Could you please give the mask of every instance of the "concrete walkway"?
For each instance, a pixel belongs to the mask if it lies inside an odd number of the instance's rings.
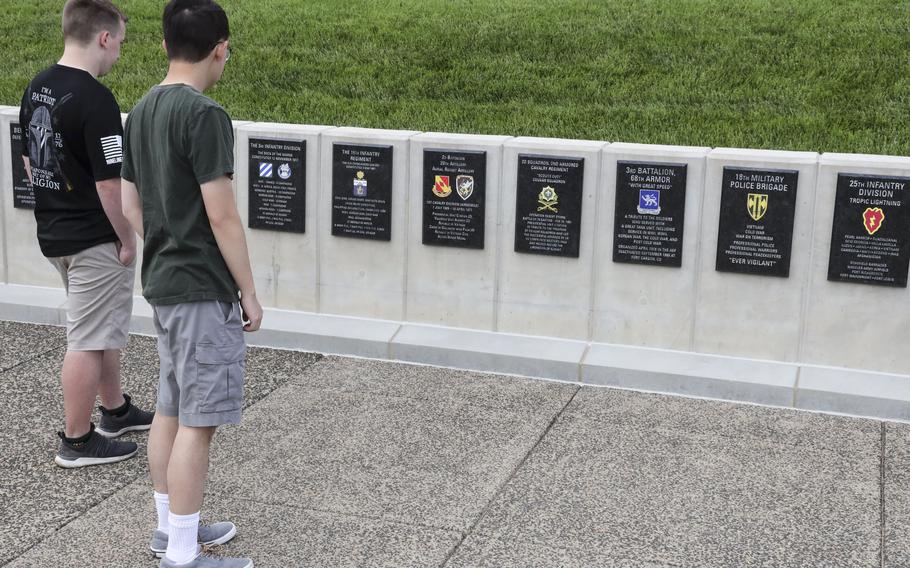
[[[417,366],[251,348],[248,362],[247,409],[242,426],[222,429],[216,439],[203,518],[234,520],[240,535],[221,550],[228,555],[250,555],[259,567],[623,567],[711,566],[910,567],[910,425],[644,394]],[[146,547],[155,520],[144,454],[145,435],[131,435],[144,449],[137,458],[117,465],[65,471],[52,464],[62,412],[57,378],[65,344],[62,329],[0,322],[0,564],[14,567],[157,566]],[[153,403],[158,361],[152,338],[133,337],[125,359],[124,381],[135,402],[148,407]]]

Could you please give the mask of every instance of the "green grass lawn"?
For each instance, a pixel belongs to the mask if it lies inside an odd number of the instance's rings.
[[[666,144],[746,147],[910,155],[910,2],[891,0],[223,0],[232,20],[234,51],[222,83],[211,93],[236,119],[491,134],[528,135]],[[62,48],[58,12],[63,0],[0,0],[0,54],[4,71],[0,77],[0,104],[16,104],[29,77],[57,59]],[[105,80],[127,111],[164,74],[166,63],[160,44],[160,13],[165,0],[120,0],[131,19],[122,61]]]

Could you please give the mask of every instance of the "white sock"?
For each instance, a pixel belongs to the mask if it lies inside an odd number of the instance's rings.
[[[169,523],[168,519],[169,511],[169,498],[168,494],[162,494],[154,491],[154,498],[157,511],[158,523],[157,530],[161,531],[168,535],[169,529]]]
[[[195,558],[198,552],[198,531],[200,516],[199,512],[188,515],[177,515],[169,512],[168,520],[170,528],[166,556],[168,560],[178,565],[188,563]]]

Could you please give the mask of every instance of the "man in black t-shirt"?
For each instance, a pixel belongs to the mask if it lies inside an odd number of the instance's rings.
[[[62,467],[71,468],[120,461],[135,455],[137,444],[110,440],[128,431],[149,429],[153,415],[132,405],[129,396],[120,391],[120,350],[126,346],[131,313],[136,251],[135,236],[121,212],[120,171],[122,160],[122,128],[119,108],[113,94],[97,80],[116,63],[125,34],[126,16],[108,0],[68,0],[63,10],[64,54],[58,63],[36,75],[24,92],[19,119],[24,134],[23,157],[35,193],[37,232],[40,249],[60,273],[67,292],[67,348],[62,373],[65,425],[55,462]],[[97,395],[101,394],[101,420],[97,431],[90,419]]]

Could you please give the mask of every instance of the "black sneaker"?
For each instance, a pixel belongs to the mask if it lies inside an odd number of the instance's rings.
[[[133,405],[132,404],[130,395],[123,393],[127,410],[122,416],[114,416],[111,411],[102,406],[98,407],[101,413],[100,423],[97,432],[103,436],[109,438],[115,438],[129,431],[142,431],[149,430],[154,416],[153,412],[144,411]]]
[[[94,424],[91,424],[87,441],[74,444],[67,441],[63,432],[57,432],[61,440],[60,448],[54,460],[57,465],[64,468],[77,468],[95,465],[113,463],[125,460],[134,456],[138,450],[137,444],[133,442],[119,442],[110,440],[98,434],[95,430]]]

